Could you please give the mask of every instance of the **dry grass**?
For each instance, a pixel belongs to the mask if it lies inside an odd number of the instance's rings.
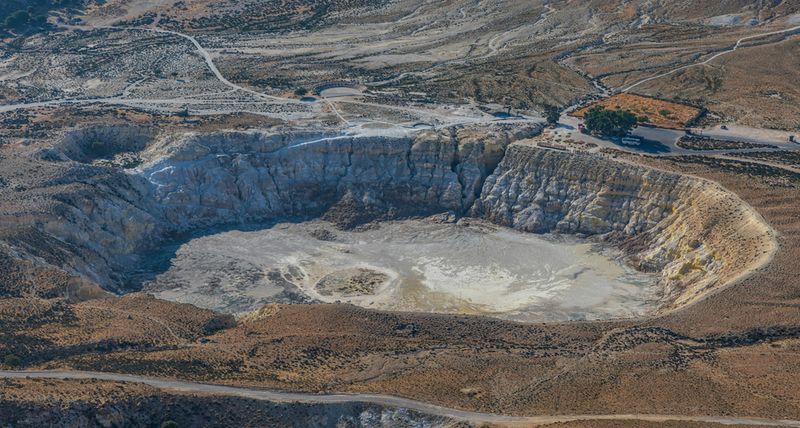
[[[659,127],[666,128],[680,129],[685,127],[687,123],[699,115],[700,109],[690,106],[673,102],[630,94],[622,93],[603,99],[575,112],[574,115],[578,117],[583,117],[588,110],[593,107],[598,105],[608,109],[620,109],[629,111],[640,117],[645,116],[649,119],[649,123]]]
[[[691,68],[667,77],[650,82],[637,88],[637,92],[658,96],[677,97],[706,105],[713,112],[744,125],[778,129],[795,130],[800,129],[800,87],[797,82],[800,77],[800,70],[797,66],[797,59],[800,54],[800,43],[797,35],[782,42],[740,50],[718,59],[709,66]]]

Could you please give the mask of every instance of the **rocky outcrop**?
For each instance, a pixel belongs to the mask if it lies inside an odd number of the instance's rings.
[[[596,155],[565,153],[519,146],[511,149],[495,174],[488,178],[481,195],[471,210],[471,214],[507,226],[529,232],[542,233],[551,232],[590,235],[617,233],[632,236],[651,228],[672,212],[676,194],[690,182],[677,176],[617,162],[610,162]]]

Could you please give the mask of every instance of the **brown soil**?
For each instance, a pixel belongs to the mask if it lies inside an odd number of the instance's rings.
[[[595,106],[600,106],[611,110],[618,109],[632,112],[638,117],[648,117],[647,123],[664,128],[682,129],[692,120],[698,116],[700,112],[699,108],[673,102],[630,94],[622,93],[601,100],[576,111],[573,116],[583,117],[588,110]]]
[[[381,417],[383,409],[373,405],[357,403],[335,404],[276,403],[247,399],[206,395],[199,396],[173,392],[168,393],[155,388],[136,384],[91,380],[73,381],[21,379],[17,380],[0,380],[0,418],[4,425],[22,428],[49,427],[157,427],[170,420],[180,427],[323,427],[354,426],[362,417],[371,418]],[[397,426],[404,426],[405,418],[417,422],[426,418],[413,412],[388,414]],[[439,418],[429,418],[426,423],[438,426]],[[466,425],[451,424],[453,428]]]
[[[361,295],[374,294],[376,288],[389,279],[386,274],[368,269],[358,268],[335,272],[327,275],[320,280],[315,286],[319,293],[326,296],[336,295],[347,296],[356,296]]]
[[[780,151],[776,152],[751,152],[735,153],[730,156],[739,157],[746,159],[751,159],[773,163],[780,165],[783,165],[794,168],[800,168],[800,152],[786,151]]]

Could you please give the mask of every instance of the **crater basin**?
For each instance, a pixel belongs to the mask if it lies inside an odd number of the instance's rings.
[[[374,309],[444,313],[478,314],[529,322],[615,318],[644,315],[656,308],[655,277],[638,272],[624,265],[614,250],[570,237],[530,234],[469,218],[454,222],[439,218],[378,222],[358,230],[342,231],[325,222],[279,223],[257,231],[225,231],[192,239],[173,249],[169,265],[144,284],[144,288],[158,297],[231,313],[240,313],[255,310],[267,303],[343,302]]]

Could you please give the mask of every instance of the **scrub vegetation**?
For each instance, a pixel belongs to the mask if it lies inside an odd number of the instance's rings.
[[[10,32],[19,33],[38,30],[47,26],[47,17],[50,12],[54,10],[79,7],[84,2],[81,0],[5,0],[0,3],[0,32]]]
[[[618,110],[607,110],[601,106],[596,106],[587,111],[584,118],[586,127],[590,132],[608,136],[624,136],[634,128],[637,124],[638,119],[635,115],[628,111]]]

